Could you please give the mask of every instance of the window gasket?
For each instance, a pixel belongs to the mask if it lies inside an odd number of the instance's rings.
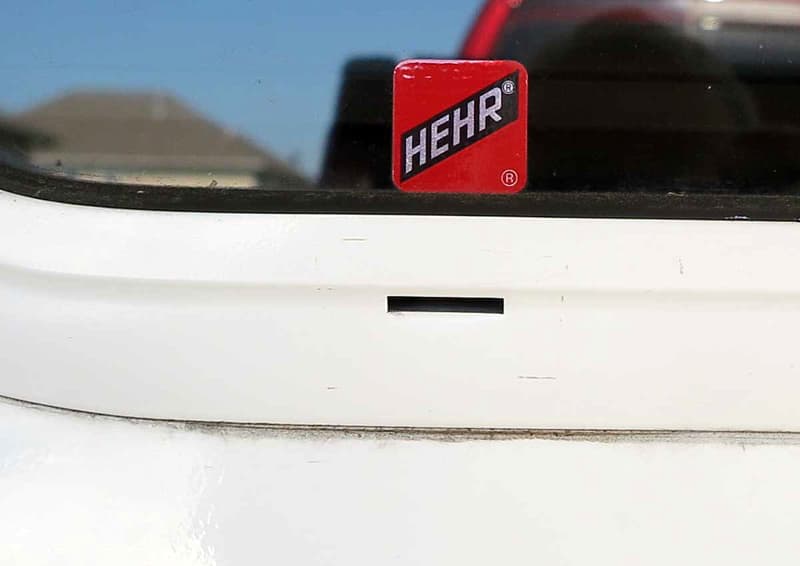
[[[183,212],[271,214],[394,215],[503,217],[707,220],[800,221],[800,195],[739,195],[698,193],[649,192],[526,192],[514,195],[456,194],[410,194],[392,190],[277,190],[262,188],[179,187],[121,184],[71,179],[7,165],[0,165],[0,189],[19,195],[61,203],[117,209]]]

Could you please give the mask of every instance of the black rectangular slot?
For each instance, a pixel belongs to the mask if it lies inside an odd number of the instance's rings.
[[[438,297],[388,296],[387,301],[387,310],[391,313],[412,312],[457,313],[500,314],[504,314],[504,298],[498,298]]]

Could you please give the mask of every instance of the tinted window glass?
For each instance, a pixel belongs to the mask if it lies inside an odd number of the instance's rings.
[[[720,1],[604,2],[528,0],[512,13],[492,54],[497,57],[524,61],[531,75],[530,117],[531,189],[678,190],[709,190],[727,192],[794,192],[800,179],[798,113],[800,42],[800,5],[794,2],[724,0]]]
[[[307,191],[395,191],[391,179],[392,70],[397,62],[407,57],[512,59],[523,63],[530,73],[528,194],[551,192],[794,194],[800,184],[800,34],[800,3],[790,0],[459,0],[380,3],[354,0],[319,4],[234,2],[225,4],[142,2],[123,10],[105,3],[18,3],[4,16],[7,32],[0,40],[0,62],[6,82],[0,100],[0,162],[55,177],[143,185]]]

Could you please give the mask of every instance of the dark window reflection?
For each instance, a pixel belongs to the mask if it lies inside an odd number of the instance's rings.
[[[794,193],[800,181],[800,96],[800,5],[794,2],[738,0],[644,1],[527,0],[510,10],[498,31],[497,19],[477,24],[469,40],[486,51],[461,55],[520,60],[530,72],[529,190],[693,191],[747,193]],[[364,59],[347,65],[336,122],[332,128],[322,180],[323,186],[373,188],[389,188],[388,171],[389,154],[390,61]],[[370,93],[367,106],[361,93]]]
[[[18,166],[24,166],[29,164],[30,154],[36,149],[52,145],[52,138],[41,131],[25,126],[13,117],[0,113],[0,163],[7,163]]]

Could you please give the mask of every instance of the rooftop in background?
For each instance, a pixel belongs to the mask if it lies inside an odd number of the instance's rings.
[[[56,140],[51,147],[33,152],[32,160],[35,165],[80,177],[150,184],[177,185],[253,186],[267,183],[273,186],[291,187],[307,185],[308,181],[289,165],[246,138],[211,121],[172,96],[163,93],[84,91],[63,95],[20,114],[17,122],[46,132]]]

